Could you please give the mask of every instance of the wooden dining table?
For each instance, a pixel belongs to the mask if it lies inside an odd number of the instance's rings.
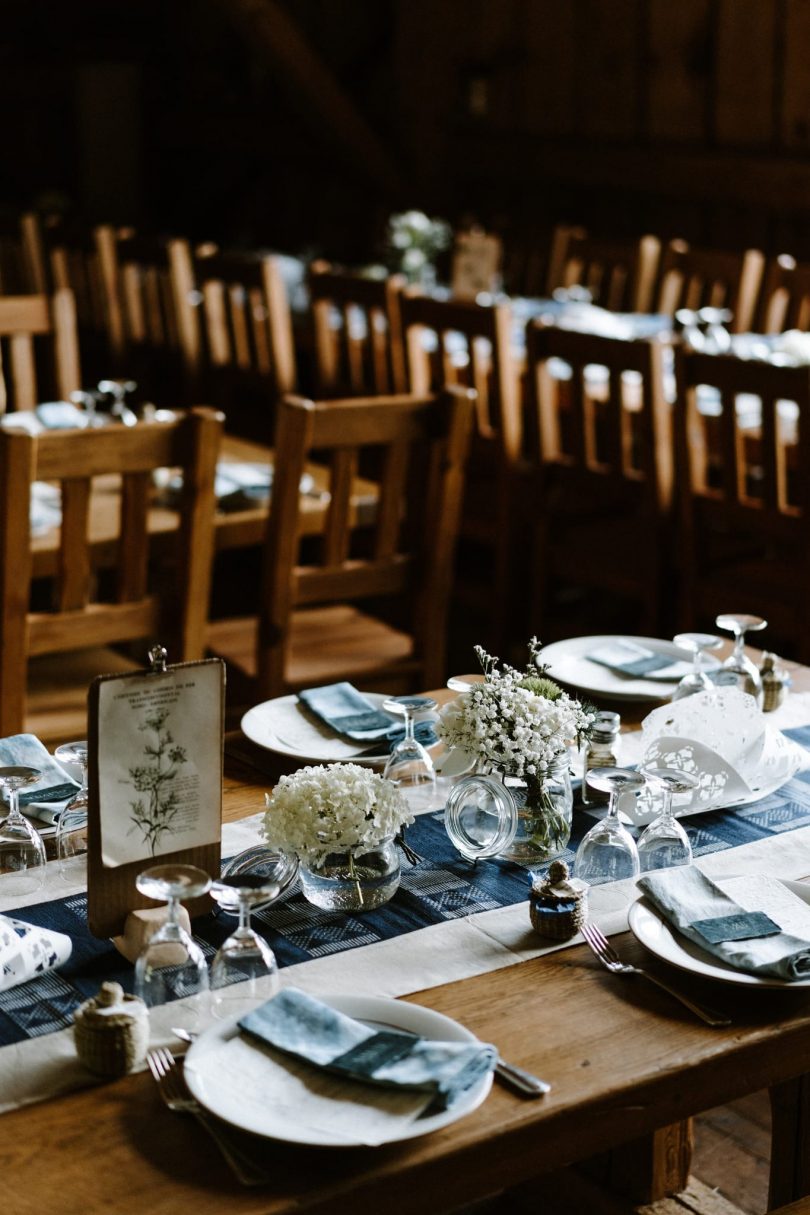
[[[773,1113],[770,1205],[777,1206],[810,1192],[810,990],[774,990],[725,984],[674,971],[649,956],[629,932],[614,940],[624,958],[666,976],[692,998],[728,1011],[730,1026],[711,1029],[651,983],[609,975],[581,943],[488,973],[415,992],[406,999],[457,1019],[483,1040],[495,1043],[503,1057],[547,1079],[552,1090],[541,1099],[527,1100],[496,1084],[480,1108],[431,1135],[377,1148],[314,1148],[256,1139],[256,1149],[273,1179],[265,1187],[241,1188],[196,1120],[167,1111],[149,1074],[133,1074],[3,1115],[0,1163],[5,1209],[16,1215],[109,1215],[186,1215],[291,1215],[298,1212],[363,1215],[440,1212],[531,1181],[539,1201],[561,1167],[611,1152],[613,1181],[644,1188],[652,1199],[684,1185],[689,1163],[689,1117],[765,1088],[770,1091]],[[256,812],[273,780],[296,764],[257,746],[238,732],[226,738],[223,819],[236,820]],[[793,666],[794,689],[810,690],[810,669]]]

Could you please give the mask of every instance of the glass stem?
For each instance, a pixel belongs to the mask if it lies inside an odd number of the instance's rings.
[[[8,820],[19,820],[21,816],[19,806],[19,792],[18,787],[12,783],[7,786],[9,813]]]
[[[608,809],[606,817],[611,819],[618,820],[618,791],[615,787],[611,789],[609,794]]]
[[[740,669],[745,669],[739,665],[744,663],[745,656],[744,653],[744,649],[745,631],[738,631],[735,635],[734,657]]]
[[[168,898],[166,921],[162,930],[164,937],[173,940],[180,938],[179,910],[179,900],[175,895]]]
[[[414,726],[414,716],[410,706],[405,705],[404,708],[404,738],[402,742],[407,743],[415,741]]]

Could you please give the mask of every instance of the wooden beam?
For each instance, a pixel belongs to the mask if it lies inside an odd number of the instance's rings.
[[[307,41],[294,20],[276,0],[220,0],[221,9],[243,32],[246,40],[298,96],[323,132],[338,143],[356,166],[388,193],[397,194],[403,191],[405,184],[404,174],[381,140],[324,62]]]

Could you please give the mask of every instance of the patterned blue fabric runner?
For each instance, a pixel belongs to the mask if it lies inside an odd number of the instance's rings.
[[[420,816],[408,831],[408,843],[424,859],[414,867],[403,866],[401,885],[392,901],[377,910],[361,914],[327,913],[307,903],[297,886],[284,899],[251,917],[255,928],[268,940],[281,967],[392,938],[442,922],[519,903],[529,898],[530,877],[525,869],[505,861],[489,860],[474,867],[457,854],[445,833],[442,812]],[[68,1028],[76,1005],[97,992],[102,981],[114,979],[131,992],[134,970],[107,940],[98,940],[87,931],[85,894],[29,906],[15,914],[28,923],[44,925],[69,934],[73,941],[73,955],[62,968],[0,994],[0,1046]],[[810,825],[810,773],[799,773],[777,792],[743,809],[708,812],[682,820],[698,857]],[[194,935],[209,960],[237,922],[219,912],[195,920]],[[580,839],[595,821],[589,813],[575,810],[572,838],[564,857],[571,864]],[[809,726],[785,732],[810,750]]]

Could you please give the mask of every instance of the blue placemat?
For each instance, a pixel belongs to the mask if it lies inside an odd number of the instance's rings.
[[[495,858],[473,866],[458,855],[445,833],[442,813],[420,816],[408,831],[408,842],[423,859],[413,868],[403,864],[401,886],[392,900],[382,908],[361,914],[327,913],[309,904],[296,886],[285,898],[253,916],[254,927],[268,940],[281,967],[389,939],[442,922],[522,902],[528,898],[530,879],[526,869]],[[87,931],[85,894],[25,907],[16,914],[29,923],[47,925],[72,936],[74,953],[64,967],[0,994],[0,1046],[62,1029],[72,1024],[72,1012],[81,1001],[96,993],[102,981],[113,978],[131,992],[133,969],[106,940],[98,940]],[[744,808],[707,812],[682,821],[697,857],[810,825],[810,773],[798,773],[777,792]],[[209,960],[236,923],[233,918],[212,914],[194,921],[194,935]],[[595,819],[591,811],[575,810],[572,838],[563,858],[572,863],[578,843]],[[810,750],[810,726],[785,732]]]

